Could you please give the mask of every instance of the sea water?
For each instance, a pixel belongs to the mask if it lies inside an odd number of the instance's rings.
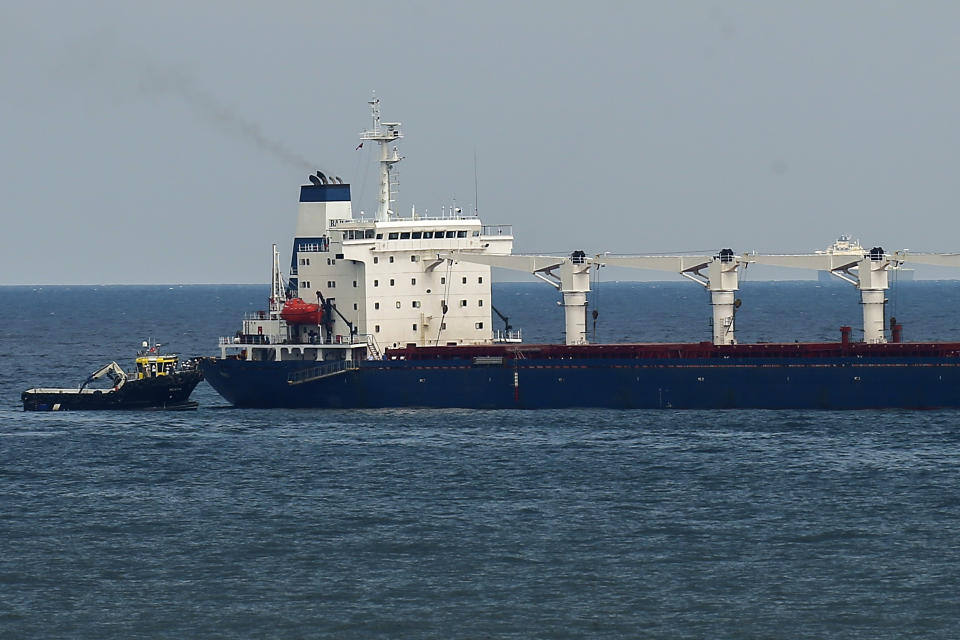
[[[23,413],[18,393],[31,386],[71,386],[111,359],[127,367],[141,340],[151,338],[185,355],[214,355],[218,336],[234,334],[242,313],[265,307],[266,286],[0,287],[0,638],[956,638],[960,633],[960,428],[958,411],[700,411],[235,410],[203,383],[192,395],[202,404],[196,412]],[[698,341],[710,339],[708,295],[691,283],[601,283],[591,296],[598,314],[594,341]],[[741,341],[839,340],[839,326],[861,323],[853,287],[797,283],[745,282],[737,322]],[[960,282],[901,282],[889,292],[888,314],[896,315],[908,340],[960,340]],[[562,340],[562,316],[555,291],[538,283],[495,285],[494,304],[530,342]]]

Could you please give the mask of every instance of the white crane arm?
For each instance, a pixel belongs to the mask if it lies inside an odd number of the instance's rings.
[[[445,254],[440,254],[439,258],[445,258],[457,261],[488,265],[490,266],[533,273],[549,271],[554,270],[564,263],[572,260],[573,258],[541,255],[496,255],[458,251]],[[582,258],[581,264],[591,264],[597,261],[592,258]]]
[[[120,366],[116,362],[112,362],[93,373],[84,381],[80,387],[81,390],[92,382],[108,374],[116,387],[119,388],[127,381],[127,376]]]
[[[704,268],[713,260],[713,256],[695,255],[655,256],[619,256],[603,255],[598,258],[606,266],[617,266],[668,272],[681,273],[688,271],[694,271]]]
[[[865,256],[858,255],[813,254],[779,255],[751,254],[743,256],[746,261],[767,265],[827,271],[844,270],[856,266]]]
[[[956,267],[960,267],[960,253],[910,253],[905,251],[895,253],[895,259],[901,262],[907,263],[924,264],[939,266]]]

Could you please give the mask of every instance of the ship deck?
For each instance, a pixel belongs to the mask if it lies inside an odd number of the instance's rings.
[[[385,350],[385,358],[389,360],[425,360],[496,357],[507,360],[538,359],[671,359],[778,358],[818,358],[859,357],[865,358],[960,357],[960,342],[911,342],[874,344],[855,342],[793,343],[765,343],[726,345],[715,345],[709,342],[695,343],[638,343],[578,345],[532,344],[525,345],[509,344],[427,347],[406,347]]]

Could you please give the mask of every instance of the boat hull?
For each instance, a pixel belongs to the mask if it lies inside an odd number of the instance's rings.
[[[227,400],[237,407],[381,408],[386,407],[454,407],[491,409],[604,408],[635,409],[855,409],[960,407],[960,358],[947,355],[924,357],[873,357],[852,354],[836,357],[751,357],[607,358],[590,357],[505,359],[495,365],[469,358],[376,360],[358,363],[357,368],[298,383],[298,374],[314,364],[294,361],[262,362],[215,358],[201,359],[200,366],[207,381]]]
[[[146,410],[151,409],[182,410],[195,409],[199,404],[189,399],[192,392],[203,378],[201,371],[186,371],[164,376],[128,381],[118,389],[64,389],[32,389],[21,393],[24,411],[107,410]]]

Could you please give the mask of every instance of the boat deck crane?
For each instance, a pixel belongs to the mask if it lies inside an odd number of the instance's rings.
[[[887,341],[884,333],[885,323],[884,315],[885,293],[889,286],[889,270],[899,265],[900,261],[895,255],[887,255],[881,247],[874,247],[868,251],[848,255],[828,253],[779,255],[750,253],[742,257],[748,261],[766,265],[827,271],[843,280],[856,286],[860,292],[863,315],[864,341],[868,343],[883,343]]]
[[[738,289],[739,266],[743,263],[744,267],[750,261],[743,257],[736,256],[731,249],[723,249],[716,255],[685,255],[629,256],[601,255],[597,257],[605,266],[616,266],[678,273],[682,276],[704,286],[711,293],[711,299],[713,326],[713,343],[718,345],[727,344],[736,344],[734,320],[737,304],[735,293]]]
[[[537,255],[492,255],[475,253],[464,251],[458,251],[445,254],[440,254],[438,258],[486,265],[529,273],[558,289],[562,297],[561,304],[564,308],[566,345],[587,344],[587,327],[586,316],[587,294],[590,289],[590,267],[598,262],[595,258],[587,257],[583,251],[575,251],[568,257]]]

